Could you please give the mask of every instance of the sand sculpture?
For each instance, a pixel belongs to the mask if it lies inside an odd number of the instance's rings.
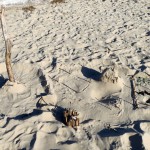
[[[63,116],[64,114],[64,121],[67,126],[70,126],[76,130],[77,130],[77,126],[79,126],[79,118],[77,116],[79,115],[76,110],[66,109],[65,110]]]

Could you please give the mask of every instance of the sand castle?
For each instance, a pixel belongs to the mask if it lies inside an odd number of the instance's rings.
[[[70,126],[76,130],[77,130],[77,126],[79,126],[79,118],[77,116],[79,115],[76,110],[66,109],[65,110],[63,116],[64,114],[64,121],[67,126]]]

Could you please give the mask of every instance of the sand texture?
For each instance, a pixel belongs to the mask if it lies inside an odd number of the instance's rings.
[[[150,150],[150,51],[150,6],[147,0],[71,0],[66,0],[65,3],[52,4],[51,2],[46,2],[42,4],[34,5],[35,9],[30,10],[22,9],[23,6],[6,8],[5,13],[5,18],[7,26],[8,34],[12,43],[12,66],[16,83],[9,82],[5,64],[5,44],[1,24],[0,27],[0,150],[57,150],[55,149],[67,150]],[[62,114],[65,108],[75,109],[79,113],[80,125],[76,131],[72,128],[67,126],[62,122],[63,118]]]

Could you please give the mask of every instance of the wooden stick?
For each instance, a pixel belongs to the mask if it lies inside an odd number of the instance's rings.
[[[12,45],[10,39],[8,37],[7,32],[7,28],[4,15],[4,8],[2,8],[1,13],[1,23],[3,35],[5,42],[6,51],[5,55],[5,59],[6,67],[9,79],[11,82],[15,82],[14,75],[12,70],[11,61],[11,49]]]
[[[134,110],[138,108],[137,99],[135,93],[135,88],[134,77],[131,77],[130,81],[131,85],[131,95],[133,102],[133,108]]]

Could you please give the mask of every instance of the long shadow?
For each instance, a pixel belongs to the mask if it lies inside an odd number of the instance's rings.
[[[150,93],[145,90],[144,91],[136,92],[136,93],[144,96],[146,93],[146,95],[150,95]]]
[[[22,114],[17,116],[11,119],[18,120],[25,120],[30,118],[34,116],[38,116],[38,115],[42,114],[43,111],[38,109],[34,109],[33,112],[32,112],[28,114]]]
[[[115,102],[120,99],[118,98],[120,97],[115,96],[113,97],[106,97],[103,99],[98,102],[100,102],[108,105],[109,104],[117,103]]]
[[[127,128],[121,128],[117,127],[119,128],[115,128],[111,129],[113,128],[108,129],[104,129],[99,132],[98,133],[99,136],[104,137],[113,137],[123,135],[124,133],[135,132],[133,129]]]
[[[85,124],[90,122],[94,120],[92,119],[86,119],[88,120],[83,120],[85,121],[81,122],[81,124]]]
[[[32,138],[31,142],[30,143],[30,149],[33,149],[36,139],[37,133],[35,133]]]
[[[55,108],[51,110],[52,113],[56,120],[65,124],[65,122],[64,118],[63,113],[65,109],[59,106],[56,106]]]
[[[56,66],[57,62],[57,58],[54,58],[54,56],[51,64],[52,68],[52,71]]]
[[[101,73],[93,69],[82,66],[81,71],[83,75],[87,78],[94,79],[92,80],[99,81],[100,80],[101,74]]]
[[[123,134],[132,132],[137,133],[143,134],[144,133],[141,129],[140,127],[140,123],[150,123],[150,121],[148,120],[137,120],[139,121],[135,121],[131,123],[131,122],[128,124],[123,124],[119,126],[121,127],[113,128],[106,128],[102,130],[99,132],[98,133],[99,136],[104,137],[111,137],[123,135]],[[133,129],[129,127],[132,125],[134,125],[134,128]]]
[[[133,122],[134,126],[134,129],[140,133],[142,134],[145,133],[141,130],[140,126],[140,123],[150,123],[150,120],[137,120],[139,121],[135,121]]]
[[[1,74],[0,76],[0,88],[6,83],[8,79],[5,79]]]
[[[60,142],[58,143],[63,145],[64,144],[69,144],[67,145],[73,144],[78,142],[71,140],[66,140],[68,141]]]

